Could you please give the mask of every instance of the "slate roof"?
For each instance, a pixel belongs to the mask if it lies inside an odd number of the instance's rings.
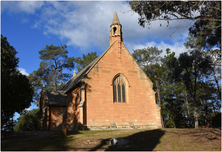
[[[67,84],[63,87],[61,91],[64,91],[62,92],[66,93],[78,85],[82,80],[91,70],[98,62],[106,53],[114,44],[116,41],[111,45],[110,45],[108,49],[102,54],[94,60],[87,66],[79,72],[78,72],[76,76],[72,77]]]
[[[51,106],[67,106],[66,99],[67,94],[64,93],[59,91],[50,91],[43,89],[44,93],[43,91],[44,95],[44,98],[46,105]]]

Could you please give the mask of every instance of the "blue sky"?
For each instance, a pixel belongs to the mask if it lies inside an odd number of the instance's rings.
[[[55,45],[66,44],[68,47],[69,56],[80,57],[84,52],[84,54],[96,51],[98,55],[102,54],[109,46],[109,32],[115,10],[122,25],[124,43],[130,52],[132,53],[132,49],[139,49],[141,48],[155,46],[164,51],[168,48],[175,52],[177,56],[187,49],[182,45],[187,39],[189,26],[178,30],[170,37],[169,35],[176,31],[173,29],[165,29],[166,22],[162,21],[158,21],[152,22],[150,29],[139,26],[138,21],[138,15],[131,11],[128,2],[120,1],[107,2],[101,1],[86,1],[82,2],[76,1],[65,1],[61,2],[57,1],[1,1],[1,34],[7,37],[8,41],[16,50],[18,52],[17,56],[20,60],[18,69],[24,74],[27,75],[38,69],[41,61],[38,52],[47,45]],[[180,22],[174,21],[169,23],[173,27],[179,24],[187,24],[190,22]],[[37,108],[36,106],[32,105],[29,109]],[[163,26],[159,27],[161,23]]]

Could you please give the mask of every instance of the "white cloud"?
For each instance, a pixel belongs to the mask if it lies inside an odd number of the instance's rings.
[[[130,43],[132,44],[126,44],[127,47],[128,45],[128,50],[132,53],[133,51],[131,50],[141,49],[149,47],[156,47],[160,50],[163,50],[163,53],[161,54],[162,58],[165,54],[166,55],[165,49],[166,50],[168,48],[170,48],[171,52],[175,52],[175,56],[177,56],[178,58],[179,54],[180,54],[187,51],[187,50],[183,44],[183,43],[176,42],[172,44],[168,44],[162,41],[159,43],[157,43],[153,41],[149,42],[148,42],[144,44],[136,44]]]
[[[42,1],[16,1],[18,2],[10,1],[4,1],[2,2],[1,3],[2,8],[1,6],[2,11],[5,11],[6,10],[11,13],[16,13],[23,12],[31,14],[35,13],[36,10],[41,8],[44,4],[44,2]]]
[[[109,32],[115,10],[117,11],[120,22],[123,27],[123,37],[125,42],[129,43],[133,43],[143,41],[148,37],[151,37],[151,39],[157,39],[164,40],[171,39],[172,41],[176,41],[180,40],[184,35],[188,33],[187,28],[186,30],[182,29],[178,31],[170,37],[169,34],[171,34],[176,30],[169,30],[159,27],[159,23],[160,22],[156,21],[152,23],[151,29],[144,28],[138,25],[138,15],[132,12],[128,12],[130,9],[128,3],[120,2],[77,2],[67,3],[53,2],[53,8],[51,4],[50,6],[44,8],[41,15],[43,16],[47,16],[47,20],[44,21],[45,23],[44,29],[46,34],[52,34],[56,35],[62,39],[67,39],[69,45],[77,46],[83,49],[87,49],[93,45],[98,46],[103,49],[106,49],[109,45]],[[173,26],[180,23],[172,22],[171,25]],[[70,9],[69,6],[72,6],[75,9]],[[164,25],[165,23],[161,23]]]
[[[44,35],[51,36],[56,36],[65,41],[69,45],[79,48],[84,52],[91,52],[90,48],[93,46],[96,46],[103,50],[107,49],[109,45],[109,36],[110,26],[112,22],[114,12],[116,9],[121,25],[122,23],[123,37],[125,44],[129,44],[133,45],[141,43],[147,43],[153,41],[164,41],[164,45],[169,41],[176,44],[182,41],[187,37],[188,33],[188,28],[176,29],[166,29],[160,27],[160,22],[164,27],[168,23],[158,21],[152,22],[150,29],[139,26],[138,21],[138,14],[133,12],[130,8],[128,2],[110,2],[102,1],[97,2],[87,1],[81,2],[77,1],[61,2],[53,2],[42,2],[24,3],[20,2],[18,6],[14,6],[16,10],[24,11],[28,13],[31,13],[39,9],[38,14],[36,14],[37,18],[38,18],[35,23],[32,27],[41,29]],[[170,24],[173,27],[181,23],[173,20]],[[171,37],[168,35],[175,33]],[[32,8],[32,12],[28,7]],[[187,22],[182,23],[187,25]]]
[[[27,73],[26,69],[22,68],[18,68],[18,70],[19,70],[21,74],[28,76],[30,74],[28,73]]]

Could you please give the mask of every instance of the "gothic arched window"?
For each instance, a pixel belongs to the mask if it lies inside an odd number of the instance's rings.
[[[119,102],[126,103],[126,85],[125,78],[122,76],[120,75],[114,79],[113,84],[113,94],[114,102]]]

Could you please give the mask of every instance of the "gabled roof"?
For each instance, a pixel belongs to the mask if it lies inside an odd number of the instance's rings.
[[[92,62],[79,72],[78,72],[76,76],[72,77],[68,82],[62,89],[61,91],[63,91],[65,93],[69,92],[72,89],[78,85],[82,80],[91,70],[98,62],[114,44],[116,41],[106,50],[106,51],[94,60]]]
[[[45,89],[41,90],[43,91],[44,97],[45,102],[47,106],[67,106],[66,99],[67,94],[66,96],[66,94],[60,91],[49,91]]]

